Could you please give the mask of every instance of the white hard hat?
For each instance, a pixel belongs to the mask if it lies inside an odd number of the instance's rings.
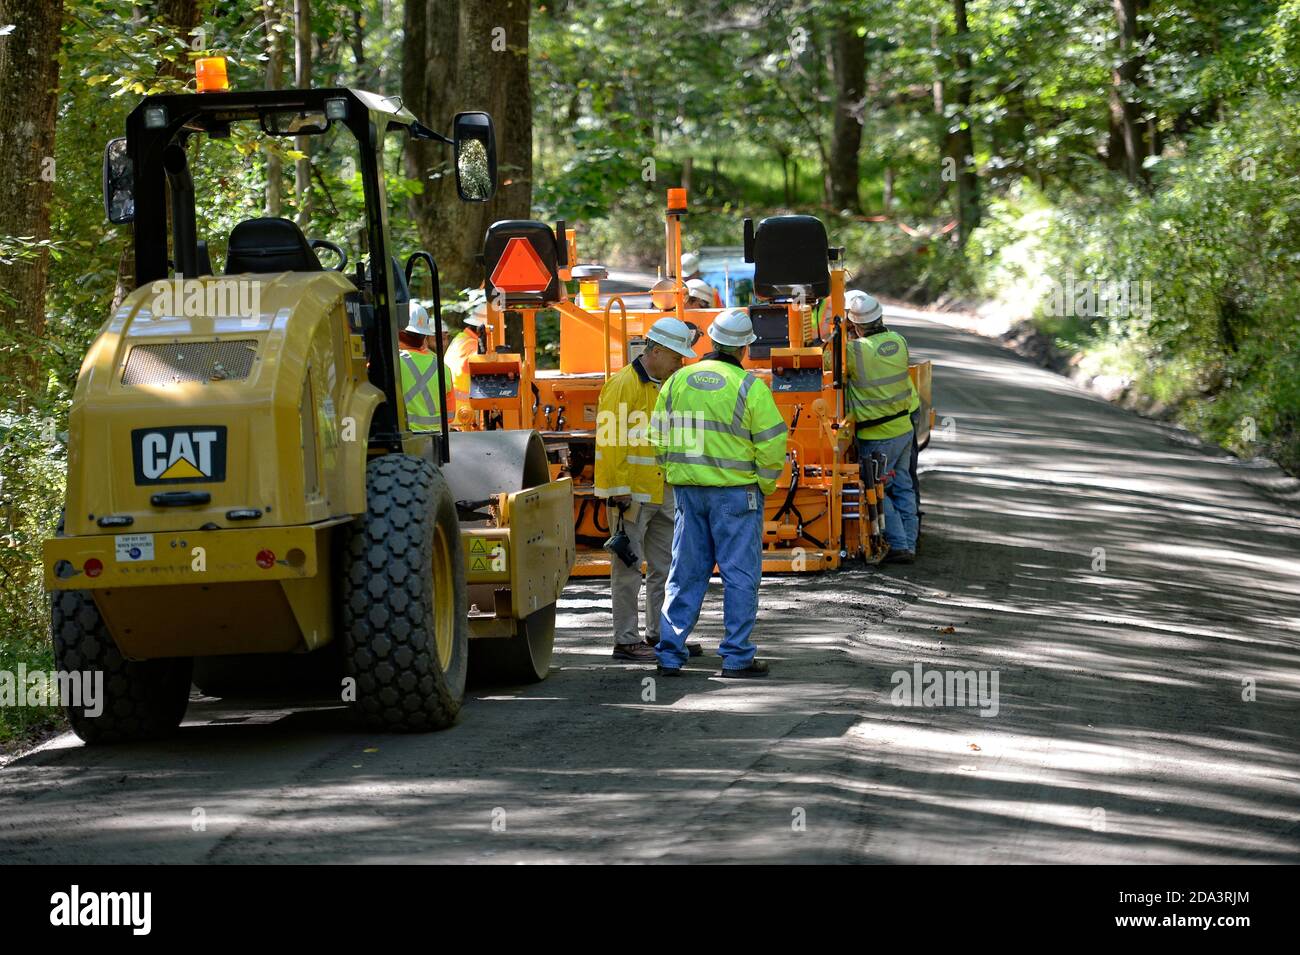
[[[465,290],[466,298],[462,320],[467,325],[482,326],[486,324],[487,308],[486,292],[480,288]]]
[[[434,334],[433,322],[428,311],[423,305],[416,302],[410,302],[408,308],[409,323],[405,330],[409,333],[427,336]]]
[[[681,257],[682,276],[688,276],[699,270],[699,266],[700,260],[698,255],[690,252],[686,252]]]
[[[749,345],[758,337],[753,333],[751,320],[746,310],[742,308],[728,308],[719,313],[708,329],[708,334],[711,340],[719,344],[736,347]]]
[[[845,307],[849,320],[855,324],[865,325],[874,323],[882,318],[883,312],[881,305],[875,298],[860,290],[850,290],[845,297]]]
[[[658,320],[652,325],[646,335],[646,339],[668,348],[684,357],[694,357],[695,353],[691,347],[693,339],[692,331],[684,322],[672,317],[666,317]]]
[[[714,303],[715,290],[709,285],[701,279],[690,279],[686,283],[688,297],[699,299],[711,305]]]

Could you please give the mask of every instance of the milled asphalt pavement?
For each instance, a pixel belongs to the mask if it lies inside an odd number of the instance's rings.
[[[178,736],[163,744],[88,749],[67,735],[0,770],[0,862],[996,862],[1127,863],[1300,862],[1300,504],[1279,471],[1200,446],[1173,429],[1129,414],[987,341],[915,313],[889,319],[910,338],[914,355],[933,359],[940,427],[922,458],[925,532],[917,565],[763,580],[757,640],[774,673],[766,682],[715,679],[716,657],[694,661],[682,679],[652,681],[654,668],[610,662],[608,595],[602,581],[573,582],[561,600],[554,671],[536,686],[473,691],[458,727],[428,736],[381,736],[353,730],[341,709],[326,704],[195,702]],[[998,684],[995,706],[899,706],[890,701],[898,673],[912,674],[970,670]],[[697,633],[711,654],[721,634],[720,584],[715,583]]]

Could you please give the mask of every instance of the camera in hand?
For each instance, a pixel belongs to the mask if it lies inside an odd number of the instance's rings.
[[[630,568],[639,564],[640,558],[634,553],[630,539],[623,528],[621,523],[615,532],[604,544],[605,549],[622,560],[625,565]]]

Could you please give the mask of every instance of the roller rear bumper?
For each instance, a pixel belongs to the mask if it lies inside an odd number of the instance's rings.
[[[246,582],[310,578],[317,574],[321,559],[326,559],[319,531],[342,522],[347,518],[312,525],[66,537],[49,538],[43,545],[44,582],[48,590],[87,590],[130,587]]]

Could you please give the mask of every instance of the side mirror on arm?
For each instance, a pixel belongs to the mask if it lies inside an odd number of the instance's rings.
[[[108,220],[114,224],[128,224],[134,221],[133,163],[127,149],[127,141],[124,136],[109,141],[105,149],[103,165],[103,187],[105,211]]]
[[[484,111],[459,112],[455,117],[453,139],[457,186],[460,197],[463,201],[482,202],[492,198],[496,188],[497,168],[495,133],[491,117]]]

